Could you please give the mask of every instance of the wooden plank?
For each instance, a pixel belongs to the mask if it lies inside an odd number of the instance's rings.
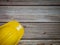
[[[60,39],[60,23],[22,23],[22,24],[25,28],[25,33],[23,37],[24,41],[26,38],[27,40],[29,39],[33,40],[32,39],[36,40],[35,39],[39,40],[40,38],[40,40],[45,39],[56,39],[54,40],[59,39]],[[1,26],[3,23],[0,23]]]
[[[60,5],[60,0],[0,0],[0,5]]]
[[[23,40],[21,41],[20,41],[18,45],[60,45],[60,40]]]
[[[0,22],[6,22],[12,19],[13,18],[19,21],[20,22],[60,22],[60,6],[0,6]]]
[[[26,24],[22,23],[22,26],[23,24],[26,28],[25,29],[25,33],[24,38],[48,38],[46,39],[51,38],[60,38],[60,30],[59,32],[60,28],[60,23],[24,23]]]

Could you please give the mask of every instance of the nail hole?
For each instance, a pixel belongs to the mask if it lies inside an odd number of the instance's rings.
[[[6,1],[9,2],[9,0]]]
[[[26,28],[26,26],[23,27]]]
[[[43,34],[46,34],[46,32],[43,32]]]
[[[52,45],[54,44],[49,44]]]

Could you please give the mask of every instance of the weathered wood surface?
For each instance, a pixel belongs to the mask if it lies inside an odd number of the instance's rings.
[[[13,18],[21,22],[60,22],[60,6],[0,6],[0,22],[6,22],[12,19]]]
[[[44,40],[46,39],[50,40],[50,39],[54,40],[55,39],[60,39],[60,23],[22,23],[22,24],[25,28],[25,33],[23,37],[24,40],[29,40],[29,39],[33,40],[31,39],[36,40],[36,39],[39,40],[40,39],[41,40],[45,39]],[[0,25],[4,24],[5,23],[0,23]]]
[[[0,0],[0,5],[60,5],[60,0]]]
[[[60,45],[60,40],[23,40],[21,41],[20,41],[19,45]]]

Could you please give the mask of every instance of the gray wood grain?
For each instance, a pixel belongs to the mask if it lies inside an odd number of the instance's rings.
[[[20,41],[18,45],[60,45],[60,40],[23,40],[21,41]]]
[[[60,5],[60,0],[0,0],[0,5]]]
[[[25,29],[25,33],[24,34],[23,39],[32,39],[30,40],[35,39],[33,40],[38,39],[46,39],[44,38],[49,39],[56,39],[54,38],[59,39],[60,39],[60,23],[22,23],[22,25],[23,25]],[[4,24],[5,23],[0,23],[0,25]]]
[[[60,38],[60,23],[26,23],[24,24],[25,23],[21,24],[25,26],[25,33],[24,38]]]
[[[60,6],[0,6],[0,20],[1,18],[0,22],[6,22],[12,19],[13,18],[19,21],[20,22],[60,22]]]

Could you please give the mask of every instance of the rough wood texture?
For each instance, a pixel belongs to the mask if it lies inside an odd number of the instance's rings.
[[[5,24],[2,22],[7,22],[13,19],[15,19],[19,21],[19,23],[20,21],[23,26],[24,26],[25,30],[25,33],[23,37],[21,43],[20,41],[18,45],[60,45],[60,22],[59,24],[60,20],[60,6],[56,6],[58,5],[60,5],[60,0],[0,0],[0,21],[0,25]],[[22,5],[27,5],[25,6],[20,6]],[[7,5],[5,6],[1,6],[2,5]],[[51,5],[55,5],[55,6],[51,6]],[[37,5],[39,6],[34,6]],[[12,6],[13,5],[15,6]],[[19,6],[16,6],[17,5]]]
[[[60,45],[60,40],[23,40],[18,44],[21,45]]]
[[[60,0],[0,0],[0,5],[60,5]]]
[[[0,6],[0,20],[1,18],[0,22],[4,22],[8,21],[13,18],[21,22],[60,22],[60,6]]]
[[[22,24],[25,28],[25,33],[23,39],[25,40],[26,38],[26,40],[30,39],[33,40],[31,39],[36,40],[37,38],[37,40],[41,39],[39,40],[48,39],[56,39],[54,40],[59,39],[60,39],[60,23],[22,23]],[[0,25],[2,24],[4,23],[0,23]]]

